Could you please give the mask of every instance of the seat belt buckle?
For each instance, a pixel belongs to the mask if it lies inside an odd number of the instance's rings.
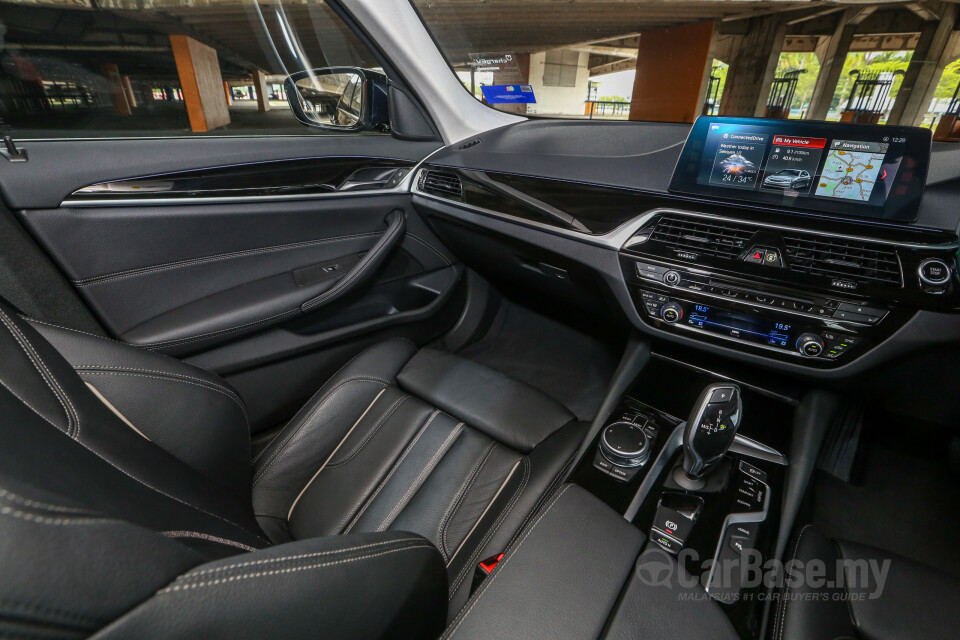
[[[475,571],[471,588],[471,594],[475,591],[482,582],[489,576],[504,557],[505,553],[501,553],[491,556],[477,564]]]

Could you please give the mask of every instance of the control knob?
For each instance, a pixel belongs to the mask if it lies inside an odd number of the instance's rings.
[[[824,348],[823,339],[819,335],[811,333],[803,333],[798,339],[796,345],[798,352],[802,355],[808,357],[817,357],[823,352]]]
[[[620,421],[609,425],[604,429],[600,444],[603,455],[613,464],[620,467],[635,467],[643,465],[649,457],[651,450],[651,444],[650,440],[643,430],[642,426],[631,422]]]
[[[662,305],[660,312],[660,316],[666,323],[673,324],[679,321],[683,316],[683,309],[681,305],[675,302],[670,302]]]

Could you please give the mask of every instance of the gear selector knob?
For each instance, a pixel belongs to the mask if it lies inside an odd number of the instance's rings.
[[[712,466],[719,461],[729,449],[733,442],[742,417],[742,406],[739,386],[728,383],[716,383],[706,387],[695,404],[686,424],[683,440],[683,475],[687,478],[677,478],[679,483],[693,485],[691,489],[703,484],[701,479]],[[690,482],[683,483],[682,479]]]

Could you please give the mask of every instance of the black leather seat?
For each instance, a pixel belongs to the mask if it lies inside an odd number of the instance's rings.
[[[329,380],[251,465],[245,411],[241,399],[217,377],[178,361],[101,338],[22,319],[0,302],[0,429],[5,441],[0,458],[0,569],[6,577],[0,586],[0,633],[84,635],[102,628],[103,637],[296,636],[322,629],[332,637],[437,637],[449,609],[456,610],[466,601],[477,561],[502,550],[561,479],[586,428],[560,404],[536,390],[467,360],[397,339],[362,352]]]
[[[960,581],[949,575],[888,552],[857,543],[830,539],[814,525],[801,528],[789,561],[802,563],[801,568],[814,561],[821,563],[825,573],[818,574],[821,579],[812,585],[801,579],[784,589],[771,637],[777,640],[824,640],[841,639],[906,640],[955,637],[960,626],[960,609],[955,605],[960,597]],[[918,532],[918,541],[922,541],[922,532]]]

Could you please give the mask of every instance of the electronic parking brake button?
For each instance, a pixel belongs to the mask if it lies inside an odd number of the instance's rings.
[[[703,499],[695,495],[676,493],[664,493],[660,498],[649,537],[668,551],[675,554],[682,548],[684,542],[692,529],[703,506]]]

